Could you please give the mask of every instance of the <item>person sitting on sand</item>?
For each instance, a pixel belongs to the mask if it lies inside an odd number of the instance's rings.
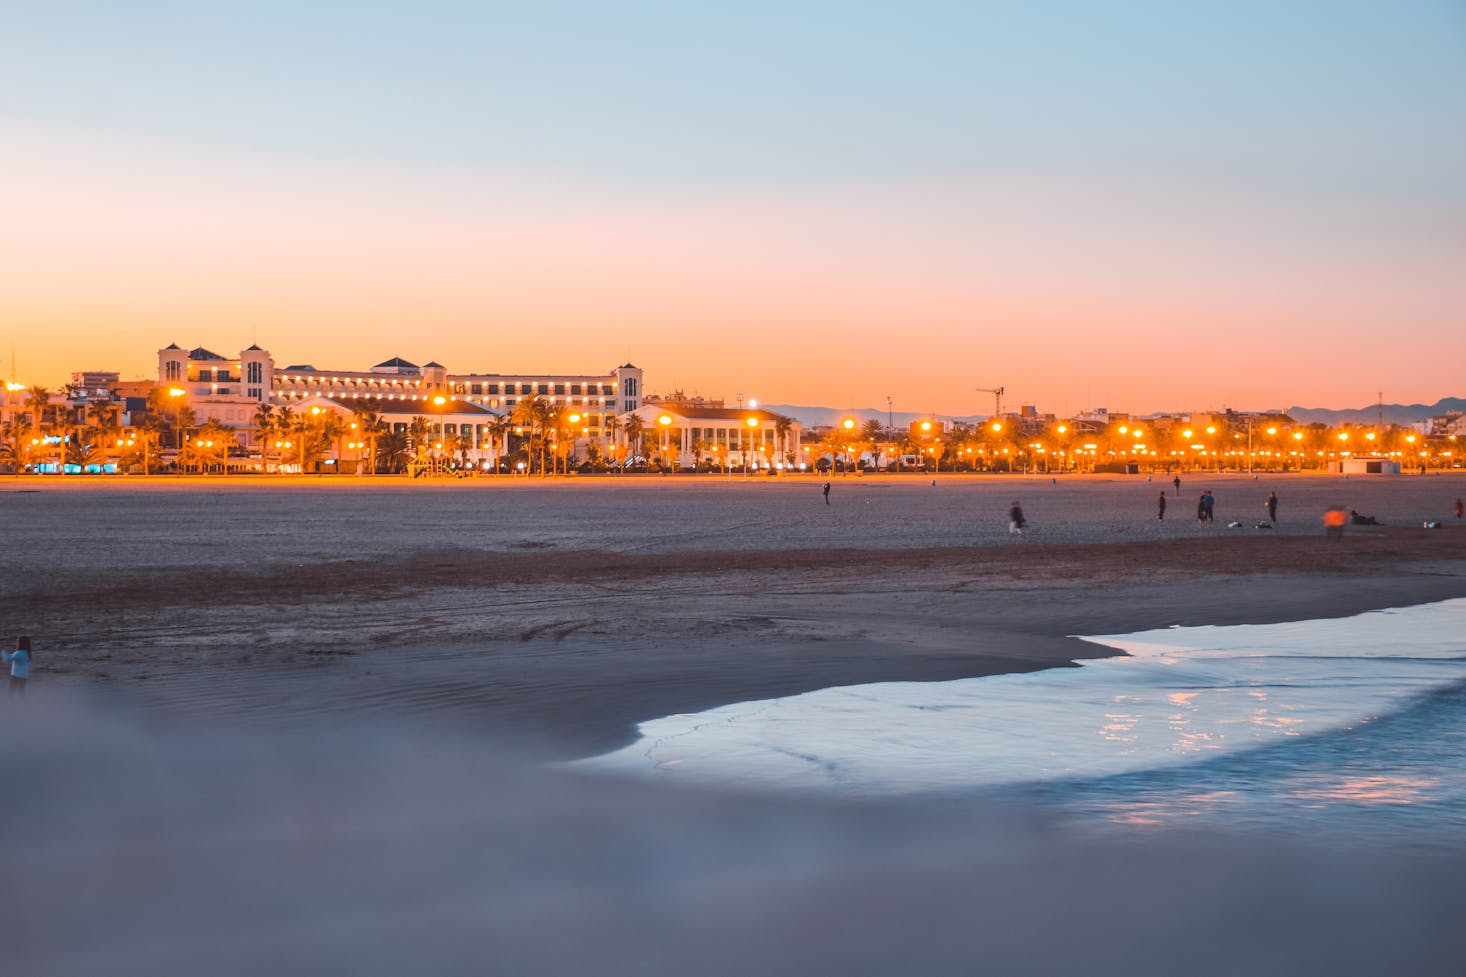
[[[1359,514],[1356,510],[1350,509],[1350,522],[1354,525],[1383,525],[1372,515],[1365,516]]]
[[[29,667],[31,660],[31,644],[28,636],[19,636],[16,642],[16,650],[12,652],[0,651],[0,656],[11,665],[11,673],[9,691],[11,695],[23,695],[28,676]]]

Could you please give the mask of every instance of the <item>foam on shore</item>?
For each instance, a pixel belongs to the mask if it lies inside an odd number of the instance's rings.
[[[999,785],[1105,776],[1176,765],[1369,722],[1430,691],[1466,680],[1466,598],[1339,618],[1257,625],[1174,628],[1085,638],[1130,656],[1081,662],[1080,667],[934,683],[886,683],[825,689],[786,698],[741,703],[642,723],[637,744],[582,762],[586,768],[772,788],[866,794],[957,791]]]

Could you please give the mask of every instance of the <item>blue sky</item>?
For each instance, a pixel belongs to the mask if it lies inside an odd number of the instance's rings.
[[[1407,400],[1466,393],[1438,363],[1337,363],[1321,379],[1259,369],[1255,357],[1269,348],[1294,360],[1327,345],[1385,335],[1427,348],[1459,340],[1466,313],[1466,100],[1466,3],[958,3],[118,4],[0,2],[0,143],[22,148],[0,171],[12,193],[82,201],[107,224],[94,247],[70,246],[35,207],[0,236],[0,256],[52,290],[27,289],[6,323],[33,363],[44,362],[43,336],[115,313],[115,353],[148,372],[151,352],[188,326],[225,349],[249,344],[244,322],[270,336],[285,359],[330,359],[345,329],[362,329],[373,350],[506,369],[598,369],[631,355],[659,376],[716,396],[758,387],[766,400],[880,400],[909,373],[904,399],[966,413],[966,372],[932,367],[930,348],[948,348],[947,361],[994,361],[998,379],[1054,406],[1135,396],[1137,410],[1181,406],[1182,396],[1266,408],[1290,398],[1347,405],[1383,386]],[[377,295],[380,321],[332,298],[351,270],[333,262],[342,228],[372,226],[400,239],[429,239],[450,219],[457,248],[484,247],[487,263],[515,273],[474,286],[470,253],[434,244],[415,259],[378,251],[353,260],[390,270],[403,298]],[[213,287],[179,291],[117,288],[97,254],[142,239],[154,266],[186,267]],[[1057,348],[1086,345],[1097,331],[1134,340],[1128,357],[1105,358],[1105,389],[1093,390],[1095,354],[1034,362],[1034,336]],[[882,354],[891,379],[863,391],[823,377],[869,371],[872,344],[921,329],[920,350]],[[381,348],[395,338],[387,308],[406,318],[431,291],[434,349]],[[260,270],[282,234],[293,263],[318,262],[319,289],[281,287]],[[1215,376],[1174,377],[1196,332],[1213,337]],[[733,329],[760,351],[710,356],[687,332]],[[493,236],[497,227],[552,228],[562,237],[533,242],[539,265]],[[589,361],[570,365],[517,335],[554,327]],[[208,265],[186,243],[210,225],[238,242]],[[96,282],[89,304],[71,304],[61,282]],[[558,292],[605,277],[579,305]],[[804,368],[770,362],[780,347]]]

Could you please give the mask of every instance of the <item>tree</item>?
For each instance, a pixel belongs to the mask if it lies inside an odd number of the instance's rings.
[[[367,446],[370,474],[375,474],[378,444],[386,426],[380,414],[380,401],[376,398],[370,398],[366,400],[354,402],[352,407],[360,437]]]
[[[319,434],[316,448],[322,453],[328,449],[335,455],[338,474],[342,451],[341,446],[342,439],[348,429],[346,420],[341,414],[333,410],[326,410],[320,416]]]
[[[620,424],[627,446],[627,460],[636,455],[643,454],[643,443],[645,432],[645,424],[640,416],[633,413],[626,416]]]
[[[773,424],[780,445],[783,452],[786,465],[793,465],[798,460],[790,454],[788,448],[789,436],[793,427],[793,422],[791,418],[781,415],[776,415]]]
[[[270,443],[274,438],[277,422],[277,415],[274,405],[267,403],[262,403],[257,408],[252,419],[253,429],[256,437],[261,447],[261,461],[267,471]]]
[[[528,398],[522,399],[517,403],[511,415],[512,420],[516,426],[529,431],[529,452],[531,461],[537,450],[540,458],[540,473],[544,475],[545,449],[545,441],[544,432],[546,419],[549,413],[546,402],[536,394]]]
[[[426,453],[430,436],[432,431],[432,423],[426,416],[418,415],[411,418],[407,432],[414,461],[420,462]]]
[[[16,421],[6,421],[0,428],[0,463],[10,466],[13,475],[18,477],[23,467],[24,452],[23,448],[24,428]]]
[[[384,468],[390,473],[400,473],[406,468],[410,455],[408,437],[407,433],[393,430],[384,430],[378,437],[374,454],[374,462],[377,467]]]
[[[512,424],[509,419],[501,415],[494,418],[487,426],[487,432],[493,443],[494,459],[494,472],[498,473],[502,451],[504,447],[504,440],[512,429]]]

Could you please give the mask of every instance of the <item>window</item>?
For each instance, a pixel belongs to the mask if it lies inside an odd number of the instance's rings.
[[[578,383],[570,384],[570,393],[573,395],[580,395],[582,392],[582,385]]]
[[[246,382],[255,384],[259,384],[263,382],[263,364],[256,362],[247,363],[246,374]]]
[[[180,364],[175,361],[170,361],[165,364],[165,376],[167,380],[174,381],[180,379]]]
[[[486,385],[487,393],[491,395],[498,395],[500,391],[498,383],[491,383]]]
[[[565,387],[564,383],[554,384],[554,394],[560,396],[565,395]]]
[[[534,390],[533,385],[529,383],[521,383],[519,391],[520,395],[528,395],[533,394]]]
[[[545,383],[538,384],[538,394],[543,395],[549,395],[549,385]]]
[[[637,380],[634,378],[630,378],[625,380],[623,384],[624,388],[624,393],[628,396],[636,396],[637,392]]]
[[[632,411],[636,409],[636,405],[634,401],[628,400],[624,402],[624,411]]]
[[[474,383],[470,385],[471,394],[480,396],[483,392],[483,384],[479,383]]]

